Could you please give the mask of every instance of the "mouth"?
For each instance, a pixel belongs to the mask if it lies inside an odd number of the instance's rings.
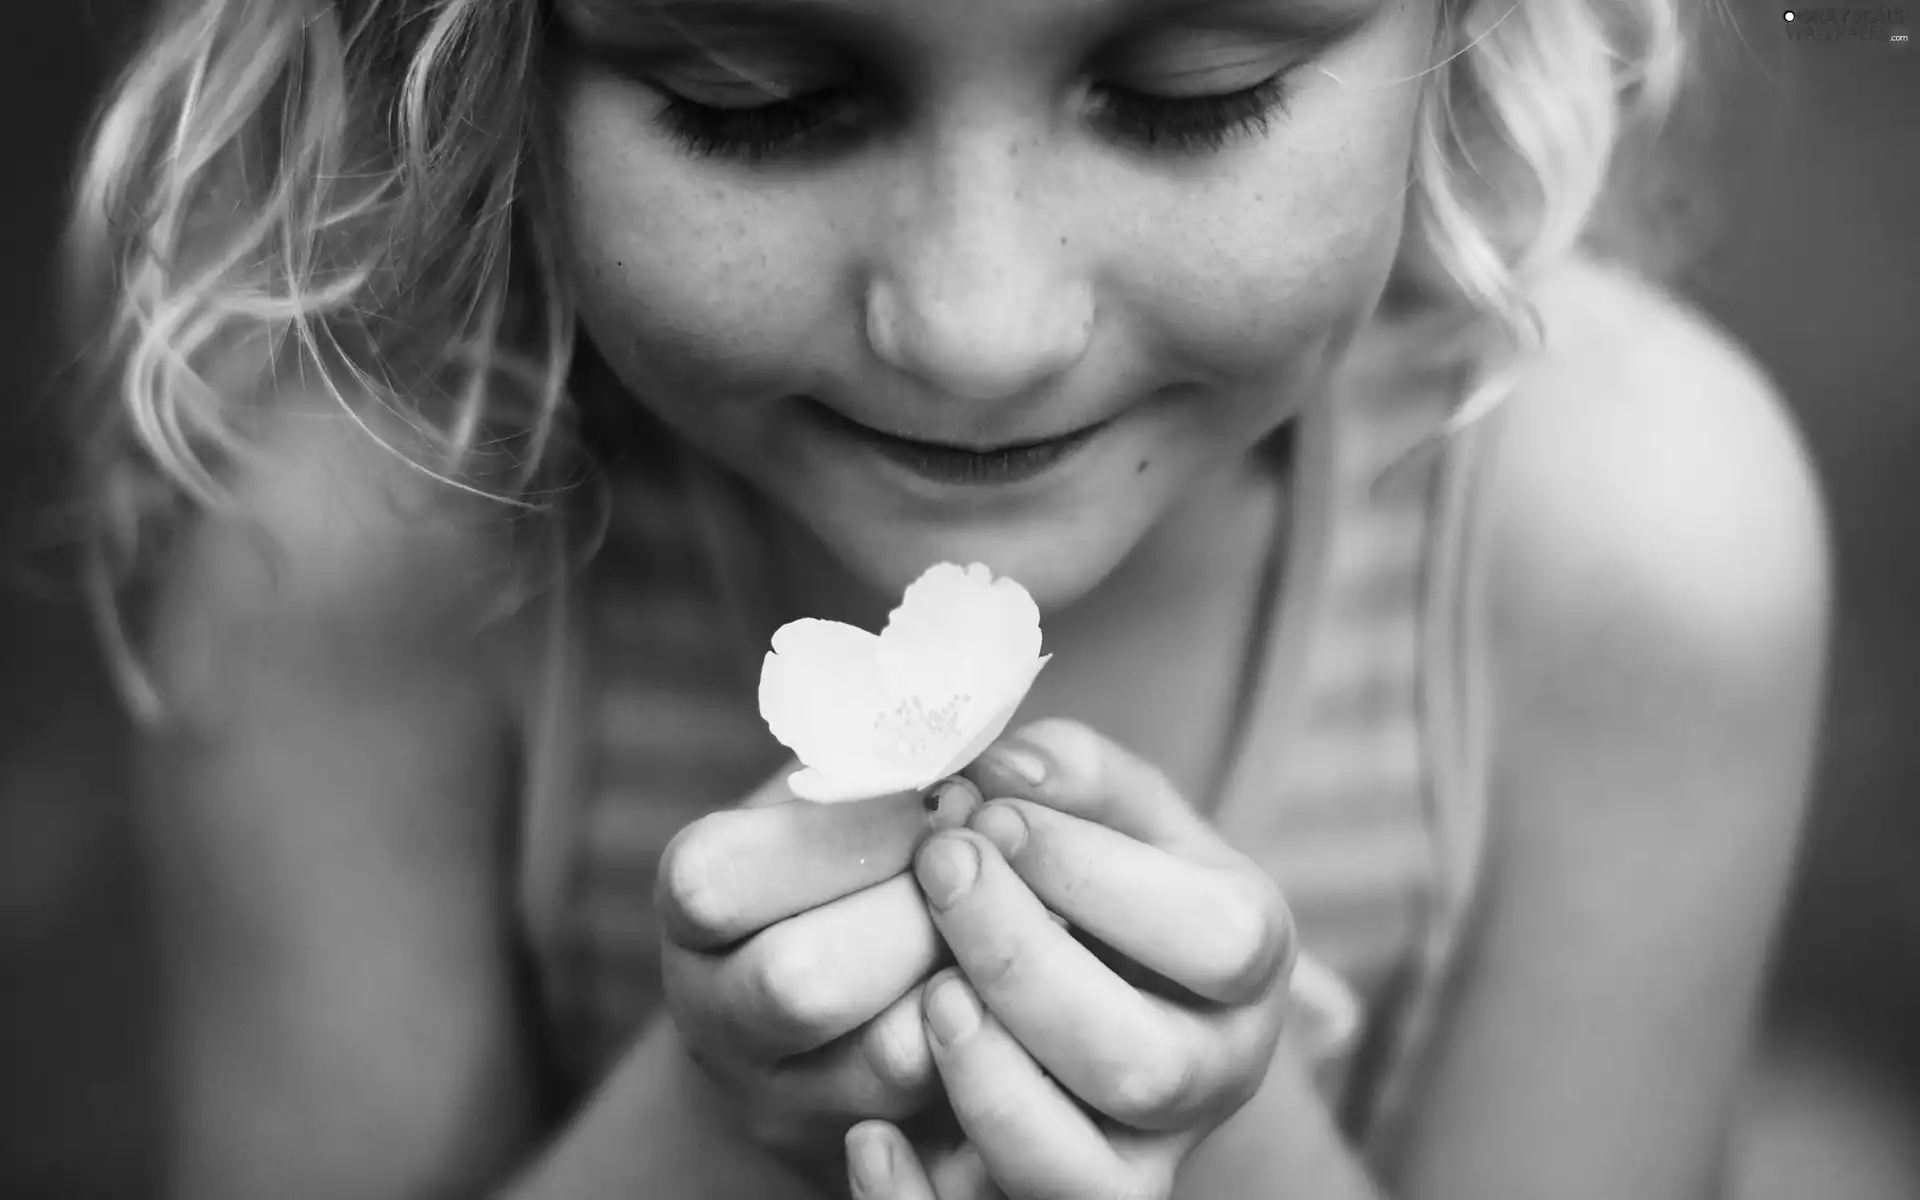
[[[914,439],[883,432],[844,416],[833,408],[808,398],[807,409],[834,433],[857,442],[916,475],[937,483],[965,486],[981,486],[1014,483],[1041,476],[1091,443],[1114,422],[1114,417],[1051,438],[974,447]]]

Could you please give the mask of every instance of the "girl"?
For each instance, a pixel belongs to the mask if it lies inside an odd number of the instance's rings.
[[[1804,803],[1827,621],[1825,537],[1815,487],[1770,386],[1737,347],[1625,266],[1599,262],[1616,145],[1668,109],[1683,78],[1679,5],[1661,0],[176,0],[165,4],[98,123],[74,224],[77,291],[97,329],[98,605],[151,748],[150,823],[166,930],[175,1188],[187,1196],[782,1196],[850,1182],[863,1197],[1689,1198],[1707,1195]],[[981,562],[1032,590],[1053,656],[1010,737],[926,812],[916,795],[825,807],[792,800],[753,689],[771,631],[801,615],[878,628],[903,587],[936,561]]]

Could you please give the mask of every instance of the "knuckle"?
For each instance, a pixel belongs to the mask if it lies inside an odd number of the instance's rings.
[[[1213,928],[1217,978],[1213,982],[1219,998],[1232,1004],[1258,999],[1272,988],[1281,975],[1283,964],[1289,959],[1294,938],[1292,918],[1275,884],[1263,875],[1246,877],[1231,889],[1231,902],[1224,906]]]
[[[1026,956],[1024,938],[1016,933],[998,932],[982,939],[978,944],[968,947],[962,956],[966,976],[976,990],[989,991],[1007,986],[1018,978]]]
[[[726,814],[711,814],[692,823],[675,835],[661,855],[655,882],[655,905],[670,936],[688,945],[699,947],[723,944],[738,936],[739,909],[730,899],[724,872],[717,867],[725,858],[716,852],[722,830],[720,820]]]
[[[1146,1055],[1119,1068],[1110,1083],[1108,1116],[1135,1129],[1152,1130],[1160,1128],[1179,1116],[1187,1106],[1193,1092],[1194,1074],[1191,1065],[1178,1055]]]
[[[764,1031],[778,1044],[793,1044],[795,1049],[808,1048],[833,1037],[832,1021],[836,1003],[830,971],[824,970],[821,956],[775,939],[757,947],[751,973],[757,1013],[770,1027]]]
[[[885,1091],[911,1096],[919,1094],[930,1084],[933,1074],[931,1053],[917,1020],[909,1010],[901,1009],[909,1014],[907,1018],[896,1019],[889,1013],[871,1023],[864,1032],[861,1047],[865,1060]]]

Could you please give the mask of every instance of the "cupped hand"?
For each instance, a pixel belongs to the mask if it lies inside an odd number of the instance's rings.
[[[1094,1197],[1165,1197],[1185,1156],[1258,1091],[1276,1052],[1294,949],[1291,920],[1272,880],[1224,842],[1157,769],[1082,725],[1053,720],[1029,727],[967,772],[992,800],[972,816],[968,829],[935,834],[916,854],[915,871],[937,929],[957,963],[925,986],[923,1008],[934,1060],[957,1121],[991,1180],[1013,1200],[1090,1200]],[[856,1194],[871,1200],[959,1200],[934,1186],[896,1130],[878,1122],[852,1131],[847,1149],[879,1144],[895,1149],[890,1183],[856,1182]],[[1012,769],[1023,757],[1042,769],[1037,779]]]
[[[979,799],[966,784],[949,785],[943,804],[932,811],[918,793],[830,805],[794,800],[785,783],[789,767],[738,808],[709,814],[682,831],[663,852],[656,890],[662,928],[665,1007],[689,1053],[721,1088],[755,1141],[788,1159],[837,1162],[842,1135],[854,1121],[875,1116],[900,1121],[927,1107],[940,1093],[921,1023],[920,988],[943,961],[944,949],[909,869],[915,849],[931,828],[964,820]]]

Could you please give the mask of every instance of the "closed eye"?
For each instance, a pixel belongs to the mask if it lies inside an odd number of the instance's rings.
[[[727,107],[701,102],[666,89],[658,119],[663,129],[693,155],[756,161],[816,149],[858,131],[863,117],[861,100],[851,89],[829,88],[758,104]],[[1116,140],[1149,152],[1192,154],[1220,150],[1240,136],[1265,132],[1287,101],[1292,66],[1245,88],[1221,93],[1169,96],[1102,83],[1090,89],[1090,123]]]

